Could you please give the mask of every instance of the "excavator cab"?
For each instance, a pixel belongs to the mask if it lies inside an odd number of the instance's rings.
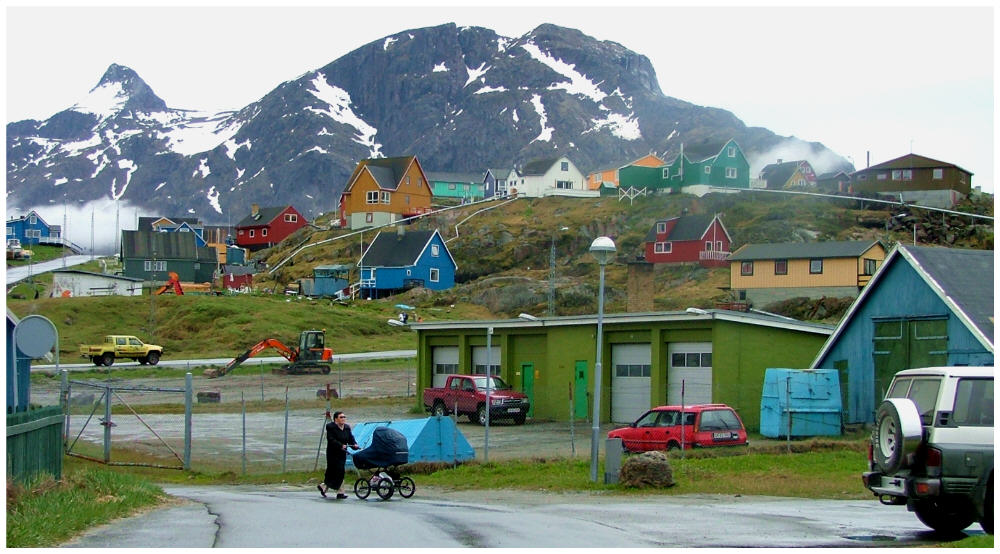
[[[322,361],[330,361],[332,354],[332,350],[325,347],[325,330],[307,330],[300,334],[297,362]]]

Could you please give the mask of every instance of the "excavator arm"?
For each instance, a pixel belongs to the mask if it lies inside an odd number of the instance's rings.
[[[276,339],[269,338],[259,342],[240,355],[236,357],[220,370],[216,376],[221,377],[227,374],[248,359],[257,355],[264,350],[268,348],[273,348],[276,350],[291,363],[295,362],[298,356],[296,351],[288,347]]]
[[[181,286],[178,274],[174,272],[168,272],[169,278],[166,284],[156,291],[155,295],[160,295],[167,291],[172,287],[175,295],[182,295],[184,294]]]

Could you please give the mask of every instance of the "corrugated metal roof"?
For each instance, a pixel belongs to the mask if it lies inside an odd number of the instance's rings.
[[[858,257],[879,241],[826,241],[824,242],[796,243],[771,243],[746,245],[732,255],[728,259],[732,261],[750,260],[793,259],[818,258],[835,258]]]
[[[122,255],[126,258],[195,260],[202,262],[216,263],[217,257],[216,251],[210,247],[197,247],[195,234],[189,233],[169,233],[149,231],[136,231],[124,230],[122,234]]]
[[[52,270],[52,273],[75,274],[90,275],[108,279],[128,281],[133,282],[142,282],[144,279],[119,275],[99,273],[87,271],[72,269],[66,268],[68,269],[60,269]]]
[[[561,158],[549,158],[545,159],[534,160],[525,164],[519,174],[523,176],[539,175],[543,175]]]
[[[380,232],[365,252],[358,265],[369,267],[404,267],[414,265],[426,245],[436,231],[407,231],[401,234],[395,231],[387,232]]]
[[[916,269],[923,272],[940,287],[939,293],[952,300],[978,330],[993,343],[994,327],[992,320],[994,304],[994,251],[935,247],[911,246],[902,246],[903,250],[911,256],[917,263]]]
[[[700,239],[711,224],[715,218],[715,214],[700,214],[694,215],[680,216],[676,218],[671,218],[664,220],[659,220],[657,223],[668,221],[672,219],[677,219],[677,222],[665,240],[674,241],[683,241],[696,240]],[[657,239],[656,224],[654,224],[646,237],[646,242],[652,242]]]
[[[954,164],[937,160],[914,154],[908,154],[897,158],[859,170],[857,172],[886,169],[932,168],[957,168],[971,175],[971,173]]]
[[[457,183],[470,184],[481,184],[484,179],[484,175],[480,173],[462,172],[425,172],[428,181],[435,182]]]
[[[761,171],[760,175],[767,183],[768,188],[780,188],[788,181],[798,168],[803,160],[798,160],[767,165]]]
[[[286,206],[274,207],[261,207],[258,211],[258,217],[254,217],[252,212],[238,223],[236,227],[250,227],[267,225],[290,206]]]

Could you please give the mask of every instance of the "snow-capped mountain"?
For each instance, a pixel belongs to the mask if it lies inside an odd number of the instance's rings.
[[[698,106],[663,95],[648,59],[613,42],[595,40],[575,30],[545,24],[518,39],[503,37],[486,28],[444,25],[401,32],[365,45],[323,67],[283,83],[256,102],[236,112],[207,113],[169,108],[132,69],[113,64],[91,91],[76,104],[44,121],[26,120],[7,124],[7,203],[25,210],[65,195],[74,200],[119,199],[157,214],[194,215],[211,224],[240,219],[254,202],[262,206],[291,204],[311,218],[336,208],[340,193],[357,162],[367,157],[417,155],[426,171],[473,171],[521,165],[533,159],[566,154],[585,172],[617,167],[653,151],[669,161],[681,150],[693,160],[716,154],[727,140],[734,137],[751,159],[784,142],[796,143],[805,151],[834,158],[840,169],[851,165],[819,144],[778,136],[763,128],[749,128],[726,110]]]

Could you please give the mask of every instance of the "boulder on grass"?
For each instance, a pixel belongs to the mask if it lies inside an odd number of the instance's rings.
[[[619,483],[625,487],[646,488],[666,488],[674,485],[672,468],[665,453],[658,451],[652,451],[628,457],[622,466],[619,477]]]

